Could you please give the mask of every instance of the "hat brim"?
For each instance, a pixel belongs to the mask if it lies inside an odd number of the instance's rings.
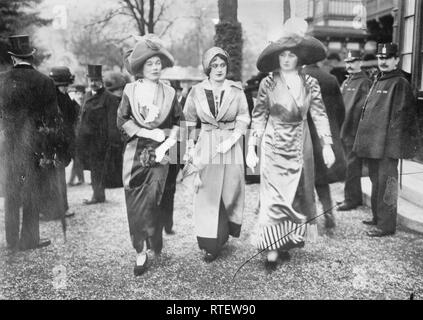
[[[351,62],[362,60],[363,59],[357,58],[348,58],[343,60],[345,61],[343,62],[348,62],[346,63]]]
[[[152,57],[156,56],[160,57],[162,64],[162,70],[169,67],[173,67],[174,63],[174,58],[166,49],[162,48],[156,51],[152,50],[141,56],[135,59],[133,58],[132,53],[125,59],[125,66],[129,73],[135,76],[136,75],[142,74],[142,69],[145,62]]]
[[[397,57],[397,55],[393,54],[377,54],[376,57],[379,58],[389,59],[390,58]]]
[[[18,58],[28,58],[33,56],[37,50],[36,49],[32,49],[32,52],[24,54],[18,54],[11,51],[8,51],[8,54]]]
[[[285,50],[291,50],[298,56],[298,66],[314,64],[325,59],[326,57],[326,50],[323,44],[317,39],[311,36],[306,36],[298,43],[296,43],[290,39],[284,43],[278,42],[273,42],[266,47],[257,60],[257,69],[265,73],[272,72],[280,68],[279,59],[279,54]]]

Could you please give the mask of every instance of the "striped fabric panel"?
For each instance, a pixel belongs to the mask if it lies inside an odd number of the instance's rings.
[[[304,236],[306,231],[306,226],[304,225],[301,226],[291,221],[286,220],[277,225],[269,226],[262,229],[259,235],[257,243],[258,249],[261,250],[267,249],[268,250],[276,250],[286,245],[289,241],[287,236],[291,231],[296,230],[291,234],[295,234],[300,236]]]

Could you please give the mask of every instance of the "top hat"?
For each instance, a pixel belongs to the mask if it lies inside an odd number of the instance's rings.
[[[102,79],[102,65],[88,65],[88,72],[87,77],[93,79]]]
[[[348,50],[348,52],[346,58],[343,60],[346,62],[352,62],[358,60],[362,60],[361,50]]]
[[[385,58],[398,57],[398,45],[394,43],[385,43],[383,44],[378,44],[378,47],[376,56],[379,58]]]
[[[36,51],[36,49],[32,48],[31,48],[28,35],[16,35],[14,36],[10,36],[9,39],[11,46],[11,50],[7,52],[13,56],[20,58],[28,58],[32,56]]]
[[[50,72],[49,75],[54,81],[56,86],[64,85],[68,85],[73,83],[75,77],[71,73],[69,69],[69,68],[61,66],[57,67],[53,67]]]
[[[141,74],[144,63],[150,58],[154,56],[159,56],[161,60],[163,68],[172,67],[174,64],[174,59],[172,55],[164,48],[160,40],[156,35],[152,34],[148,34],[142,37],[136,37],[137,42],[135,46],[132,50],[127,51],[124,57],[124,64],[129,73],[136,76]]]

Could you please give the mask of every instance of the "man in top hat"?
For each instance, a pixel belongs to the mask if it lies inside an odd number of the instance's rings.
[[[75,128],[78,117],[79,108],[76,102],[71,100],[67,92],[69,85],[73,83],[74,77],[67,67],[58,66],[52,68],[49,74],[55,84],[59,110],[60,114],[60,132],[62,136],[58,151],[59,153],[60,163],[54,168],[48,169],[49,173],[45,182],[45,187],[49,190],[45,194],[46,198],[42,201],[43,206],[42,210],[43,218],[47,220],[52,220],[66,217],[70,217],[75,214],[68,211],[69,207],[67,197],[66,178],[65,167],[69,164],[75,153]]]
[[[5,220],[6,240],[9,248],[23,250],[44,247],[50,244],[49,240],[39,238],[39,219],[42,184],[44,179],[44,167],[54,165],[55,142],[57,130],[58,108],[55,87],[53,81],[48,77],[35,70],[32,64],[35,50],[30,45],[28,36],[23,35],[9,37],[11,48],[9,52],[14,66],[11,70],[0,74],[0,128],[2,139],[0,146],[0,151],[3,155],[6,178],[5,179]],[[20,228],[20,207],[23,207],[22,226]]]
[[[102,65],[88,65],[88,75],[89,91],[86,93],[82,107],[82,110],[78,127],[77,150],[85,168],[91,171],[91,182],[93,190],[93,195],[91,199],[83,202],[88,205],[105,202],[105,175],[107,170],[108,152],[110,152],[110,145],[121,143],[121,137],[116,125],[117,111],[120,99],[108,91],[104,86],[102,75]]]
[[[345,106],[345,119],[342,125],[341,132],[341,137],[347,162],[347,166],[344,193],[344,201],[338,208],[339,211],[346,211],[354,209],[362,204],[362,190],[361,186],[362,164],[362,159],[358,157],[352,150],[360,120],[361,111],[371,86],[371,81],[365,72],[361,69],[362,65],[362,56],[360,50],[349,50],[345,59],[346,69],[349,75],[348,79],[342,83],[341,90]]]
[[[396,229],[398,190],[398,163],[399,159],[411,158],[415,152],[414,140],[416,125],[415,121],[416,109],[416,100],[411,86],[402,73],[398,68],[399,58],[398,46],[392,43],[378,44],[377,56],[380,72],[372,86],[363,107],[353,150],[359,157],[366,159],[369,169],[369,174],[372,184],[371,200],[373,217],[372,221],[364,221],[365,224],[375,225],[375,229],[367,233],[372,237],[379,237],[394,234]]]

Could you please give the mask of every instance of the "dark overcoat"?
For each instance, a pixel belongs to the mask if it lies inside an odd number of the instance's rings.
[[[329,121],[333,143],[332,147],[336,158],[335,164],[329,169],[326,166],[323,159],[321,143],[314,124],[309,113],[308,120],[313,146],[313,150],[315,169],[315,184],[319,185],[342,181],[345,179],[346,166],[345,157],[340,137],[340,129],[344,120],[345,114],[345,108],[343,100],[337,80],[334,76],[322,70],[316,65],[311,65],[304,69],[305,73],[318,80],[321,90],[322,97],[326,110]]]
[[[119,98],[103,88],[95,95],[91,92],[87,93],[84,99],[77,131],[77,151],[86,170],[90,170],[94,167],[102,167],[106,172],[109,168],[114,166],[114,158],[117,157],[121,161],[122,154],[117,155],[114,151],[118,145],[121,149],[123,144],[120,133],[116,125],[117,119],[117,111],[119,104]],[[119,172],[119,181],[115,181],[114,187],[122,187],[121,176],[121,172]],[[112,169],[113,173],[120,169]],[[110,186],[106,183],[106,188]]]
[[[15,242],[19,228],[19,206],[24,205],[24,216],[34,216],[39,214],[41,194],[45,171],[41,166],[46,164],[45,159],[51,160],[54,158],[57,133],[58,111],[55,87],[53,81],[28,65],[20,65],[0,75],[0,134],[1,138],[0,150],[5,176],[3,180],[4,184],[6,225],[6,235],[8,242]],[[30,225],[26,224],[24,219],[24,227],[21,235],[24,247],[33,247],[38,239],[38,218],[28,218]]]
[[[362,113],[353,149],[359,157],[375,159],[389,158],[396,159],[408,159],[414,156],[416,149],[415,141],[417,124],[416,119],[416,100],[411,86],[401,71],[397,70],[389,73],[380,73],[372,87]]]
[[[345,106],[345,118],[341,130],[341,139],[345,145],[353,146],[355,138],[360,120],[361,112],[365,102],[371,86],[371,80],[364,71],[362,71],[351,75],[342,83],[341,90]]]
[[[56,219],[64,216],[68,208],[65,167],[69,164],[75,153],[75,128],[78,117],[78,112],[79,108],[76,102],[70,99],[68,95],[63,93],[56,89],[57,98],[60,116],[59,128],[60,142],[57,147],[58,157],[59,162],[56,167],[47,169],[45,182],[43,185],[44,191],[41,211],[46,219]]]

